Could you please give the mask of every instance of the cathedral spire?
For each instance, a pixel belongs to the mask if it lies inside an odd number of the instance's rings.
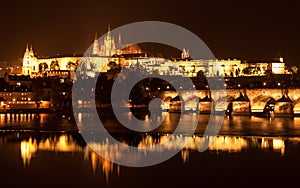
[[[99,45],[97,35],[97,31],[95,34],[95,37],[93,45],[92,54],[96,55],[97,53],[98,55],[99,49]]]
[[[108,24],[107,38],[109,41],[111,37],[111,35],[110,30],[111,32],[110,28],[110,24]]]
[[[119,33],[118,38],[118,42],[120,46],[122,42],[121,41],[121,34]]]
[[[116,50],[122,50],[122,42],[121,35],[119,32],[118,39],[118,44],[117,48],[119,48]]]
[[[108,24],[108,31],[110,34],[110,24]]]
[[[97,33],[96,31],[94,41],[98,40]]]

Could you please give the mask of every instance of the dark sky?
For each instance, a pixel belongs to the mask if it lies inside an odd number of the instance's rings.
[[[299,51],[300,37],[300,7],[296,1],[282,0],[265,1],[229,0],[216,1],[212,0],[197,0],[193,1],[187,0],[174,1],[134,0],[127,1],[97,0],[77,0],[65,1],[61,0],[41,1],[28,0],[20,1],[13,0],[9,1],[1,1],[0,10],[1,33],[0,60],[11,61],[23,56],[26,43],[32,44],[35,51],[40,55],[47,55],[83,53],[93,41],[95,31],[102,33],[106,32],[107,24],[111,24],[112,29],[122,25],[138,21],[152,20],[170,22],[186,28],[200,37],[208,46],[217,58],[238,58],[247,60],[264,59],[272,59],[279,54],[285,57],[286,63],[292,65],[300,65],[300,55]]]

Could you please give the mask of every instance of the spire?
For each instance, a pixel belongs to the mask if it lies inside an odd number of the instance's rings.
[[[32,56],[34,56],[34,54],[33,50],[32,45],[30,45],[30,49],[29,54]]]
[[[108,32],[110,32],[110,24],[108,24]]]
[[[111,36],[110,30],[111,32],[110,28],[110,24],[108,24],[108,27],[107,38],[109,40]]]
[[[94,38],[95,41],[98,40],[97,33],[96,31],[95,36],[95,40]]]
[[[27,44],[26,47],[26,52],[29,52],[29,44]]]
[[[121,44],[121,34],[119,33],[118,38],[118,42],[120,46]]]
[[[92,54],[96,54],[94,55],[98,54],[99,50],[98,38],[97,37],[97,31],[95,34],[95,37],[93,45]]]

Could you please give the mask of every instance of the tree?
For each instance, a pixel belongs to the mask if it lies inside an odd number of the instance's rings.
[[[44,71],[48,69],[48,67],[47,63],[42,63],[40,64],[39,65],[39,69],[40,73],[42,71]]]
[[[78,65],[77,61],[76,63],[69,61],[67,64],[66,68],[69,70],[76,71]]]
[[[265,72],[266,76],[269,77],[270,77],[271,74],[272,76],[272,71],[269,69],[268,68]]]
[[[50,65],[50,70],[60,70],[59,62],[56,60],[54,61],[52,61]]]
[[[108,67],[110,67],[110,68],[107,72],[110,74],[114,74],[115,75],[121,72],[121,66],[120,65],[113,61],[112,61],[108,63]]]
[[[204,75],[203,71],[201,70],[200,69],[197,73],[197,77],[203,77]]]

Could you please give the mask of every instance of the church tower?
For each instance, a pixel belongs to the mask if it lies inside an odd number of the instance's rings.
[[[37,59],[34,55],[34,53],[31,45],[30,50],[29,49],[29,45],[27,44],[23,59],[22,74],[24,75],[28,75],[32,76],[32,73],[35,73],[39,71],[38,68],[38,64]]]

